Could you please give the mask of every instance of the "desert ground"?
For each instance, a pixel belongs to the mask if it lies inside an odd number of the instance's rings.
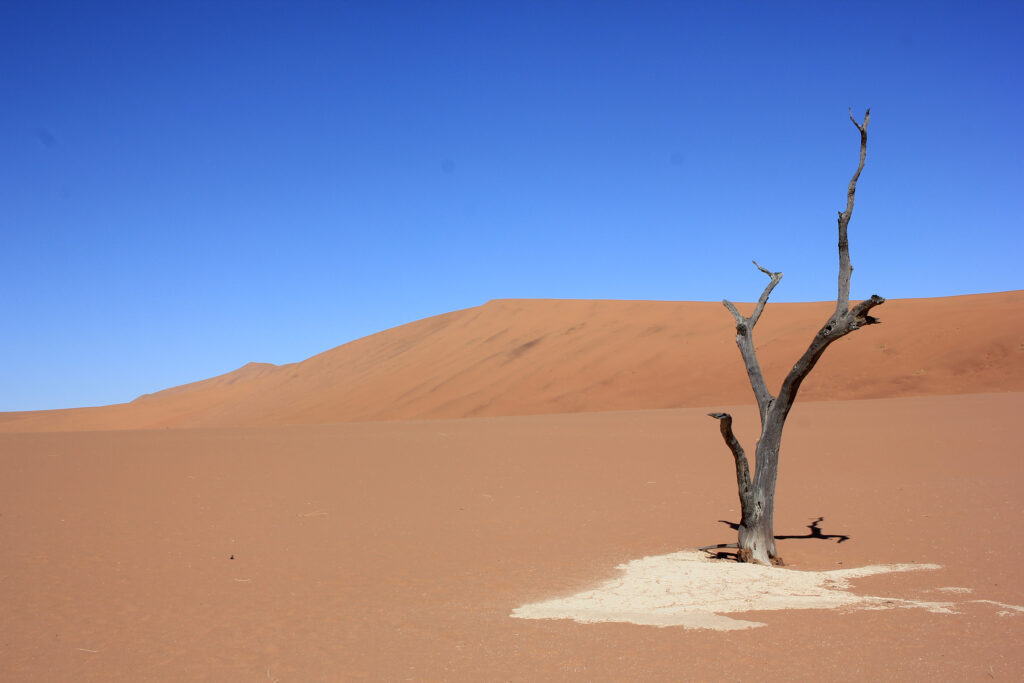
[[[919,565],[920,569],[851,578],[846,595],[872,599],[828,609],[763,609],[727,614],[750,625],[736,630],[565,618],[523,618],[523,608],[620,585],[630,563],[735,540],[738,505],[732,459],[708,411],[729,410],[748,452],[755,444],[757,416],[726,311],[718,303],[500,300],[384,331],[291,365],[250,364],[226,375],[162,391],[116,406],[0,415],[0,596],[4,609],[0,681],[183,681],[1020,680],[1024,666],[1024,533],[1022,529],[1024,461],[1016,422],[1024,412],[1024,291],[947,298],[889,301],[877,311],[885,323],[858,331],[832,347],[805,385],[788,424],[781,457],[775,527],[787,572],[849,570],[878,565]],[[770,304],[756,329],[768,384],[776,386],[835,303]],[[669,611],[679,598],[668,578],[654,575],[645,589],[665,592],[664,604],[637,603],[636,611]]]

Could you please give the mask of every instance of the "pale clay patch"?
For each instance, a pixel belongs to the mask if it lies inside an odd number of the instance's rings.
[[[513,610],[511,617],[527,619],[571,619],[579,623],[621,622],[662,627],[675,626],[721,630],[748,629],[766,625],[760,622],[737,619],[723,615],[739,612],[796,609],[831,609],[843,607],[866,609],[919,608],[936,613],[955,613],[954,603],[920,601],[895,598],[856,595],[848,590],[850,580],[878,574],[936,569],[941,566],[933,564],[874,565],[859,568],[824,571],[802,571],[715,560],[698,551],[682,551],[666,555],[641,558],[618,566],[622,574],[596,588],[568,596],[522,606]],[[1024,608],[999,604],[1003,608],[1024,612]],[[945,588],[946,592],[969,592],[969,589]]]

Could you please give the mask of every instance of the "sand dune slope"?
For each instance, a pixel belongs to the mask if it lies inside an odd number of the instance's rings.
[[[253,363],[225,375],[144,396],[131,403],[99,408],[0,414],[0,431],[28,431],[258,425],[511,415],[682,407],[745,402],[750,391],[733,339],[731,318],[719,303],[561,300],[496,300],[480,306],[425,319],[365,337],[297,363],[281,366]],[[829,351],[801,390],[804,401],[1024,390],[1024,291],[959,297],[890,301],[877,311],[884,322],[845,338]],[[767,378],[776,387],[835,305],[826,303],[770,304],[758,326],[756,338]]]

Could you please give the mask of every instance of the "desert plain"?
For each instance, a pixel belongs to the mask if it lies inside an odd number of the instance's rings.
[[[804,385],[787,427],[780,464],[775,528],[787,567],[770,572],[816,572],[898,564],[908,570],[855,576],[848,581],[849,603],[831,608],[759,609],[727,615],[748,625],[730,630],[682,625],[645,625],[624,619],[522,618],[522,608],[622,584],[629,563],[734,541],[738,508],[732,459],[708,411],[729,411],[749,453],[757,438],[757,416],[727,312],[719,304],[686,302],[502,300],[410,323],[284,366],[253,363],[228,374],[105,407],[0,414],[0,597],[3,607],[0,681],[74,681],[1019,680],[1024,674],[1023,461],[1017,422],[1024,413],[1024,291],[888,302],[876,312],[884,321],[835,343]],[[769,386],[776,387],[835,303],[769,304],[755,334]],[[668,576],[651,575],[645,589],[665,592],[663,603],[646,596],[634,611],[670,612],[680,598]]]

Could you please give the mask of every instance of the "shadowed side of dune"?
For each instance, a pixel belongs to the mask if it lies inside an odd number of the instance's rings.
[[[280,366],[253,362],[231,373],[146,395],[130,403],[97,408],[0,414],[0,431],[31,431],[249,425],[462,417],[666,408],[742,403],[749,398],[749,386],[733,340],[732,319],[719,303],[684,302],[559,300],[494,300],[485,305],[424,319],[362,338],[297,363]],[[878,312],[884,323],[849,336],[831,348],[801,390],[804,401],[1024,390],[1024,291],[945,298],[888,301]],[[759,324],[756,339],[764,371],[774,389],[834,307],[833,303],[770,304]]]

